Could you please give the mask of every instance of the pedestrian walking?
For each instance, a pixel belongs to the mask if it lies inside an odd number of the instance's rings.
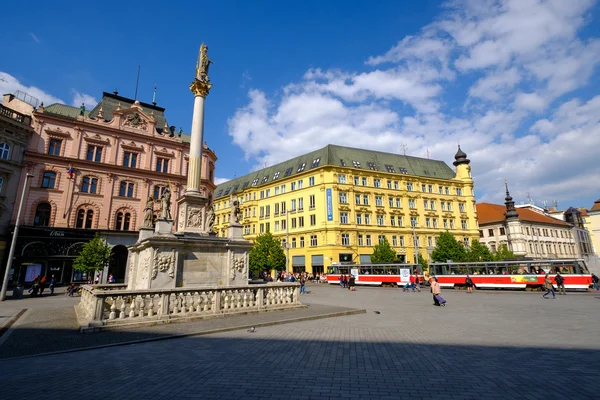
[[[410,275],[409,280],[410,285],[412,292],[415,292],[415,277],[414,275]]]
[[[564,278],[557,270],[557,273],[555,277],[555,280],[559,294],[560,295],[566,295],[564,283]]]
[[[546,299],[548,294],[552,293],[553,299],[555,299],[555,293],[554,288],[550,277],[547,273],[545,277],[544,287],[545,287],[547,291],[546,292],[542,297]]]
[[[306,294],[306,280],[303,274],[300,278],[300,294]]]
[[[472,294],[473,282],[469,275],[467,275],[466,278],[465,282],[467,287],[467,292]]]
[[[414,285],[416,290],[420,293],[421,291],[420,283],[420,279],[417,271],[415,274],[415,280]]]
[[[599,282],[599,277],[593,273],[592,274],[592,282],[596,290],[596,291],[600,291]]]
[[[355,291],[355,279],[354,275],[350,275],[349,279],[348,280],[348,287],[350,291]]]
[[[52,295],[54,294],[55,282],[55,275],[52,275],[50,281],[49,287],[50,293],[50,295]]]
[[[440,301],[441,297],[440,296],[441,290],[440,286],[436,277],[432,277],[430,281],[431,285],[431,292],[433,296],[434,305],[437,306],[441,306],[442,304]]]

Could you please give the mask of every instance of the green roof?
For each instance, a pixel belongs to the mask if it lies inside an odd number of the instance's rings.
[[[251,173],[218,185],[215,190],[215,199],[237,192],[253,186],[261,186],[271,184],[276,180],[302,173],[312,169],[324,166],[332,166],[379,171],[395,174],[433,178],[448,180],[455,177],[455,172],[445,162],[441,161],[383,152],[339,146],[330,144],[323,148],[294,158],[289,160]]]
[[[101,106],[102,107],[105,121],[110,121],[113,117],[112,111],[117,109],[119,103],[122,109],[131,108],[136,100],[109,93],[103,91],[103,96],[99,103],[90,111],[86,110],[84,115],[96,119]],[[51,114],[72,119],[77,119],[81,108],[69,106],[62,104],[56,103],[44,108],[44,113]],[[156,129],[160,134],[164,130],[164,126],[166,121],[165,113],[165,108],[146,103],[140,102],[143,112],[149,115],[152,113],[156,122]],[[190,143],[190,135],[182,133],[180,137],[184,143]],[[179,135],[173,126],[170,134]]]
[[[66,117],[70,119],[76,119],[80,114],[80,107],[74,107],[58,103],[54,103],[44,108],[44,113],[51,114],[59,116]],[[85,116],[89,116],[90,113],[87,109],[84,113]]]

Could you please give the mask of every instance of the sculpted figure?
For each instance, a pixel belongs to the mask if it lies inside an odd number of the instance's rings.
[[[154,200],[152,196],[149,196],[147,200],[146,205],[144,209],[144,218],[142,226],[144,228],[152,228],[153,217],[154,213]]]
[[[215,219],[214,207],[212,205],[207,208],[206,217],[206,225],[205,230],[208,232],[212,232]]]
[[[208,73],[209,67],[212,62],[208,57],[207,53],[208,47],[203,43],[201,46],[196,68],[196,78],[201,81],[205,82],[209,82]]]
[[[167,186],[164,191],[160,198],[161,202],[160,207],[160,218],[163,219],[170,220],[172,219],[170,211],[170,205],[171,197],[170,188]]]

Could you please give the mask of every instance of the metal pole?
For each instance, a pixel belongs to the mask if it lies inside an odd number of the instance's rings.
[[[13,258],[18,234],[20,217],[24,200],[27,184],[30,178],[34,178],[32,174],[27,173],[25,179],[18,210],[18,212],[14,230],[8,257],[8,260],[5,272],[1,291],[0,296],[0,301],[4,301],[6,297],[7,287],[8,289],[8,283],[9,273],[12,266]]]
[[[286,268],[287,272],[291,272],[290,263],[289,250],[290,246],[289,239],[289,210],[286,209]]]
[[[417,242],[416,237],[415,226],[414,224],[410,224],[412,225],[413,237],[414,256],[414,263],[417,264],[418,264],[417,247]]]

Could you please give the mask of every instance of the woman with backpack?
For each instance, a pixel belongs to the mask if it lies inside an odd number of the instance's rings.
[[[472,280],[468,274],[466,277],[466,281],[465,281],[467,288],[467,293],[472,293],[472,290],[474,285]]]

